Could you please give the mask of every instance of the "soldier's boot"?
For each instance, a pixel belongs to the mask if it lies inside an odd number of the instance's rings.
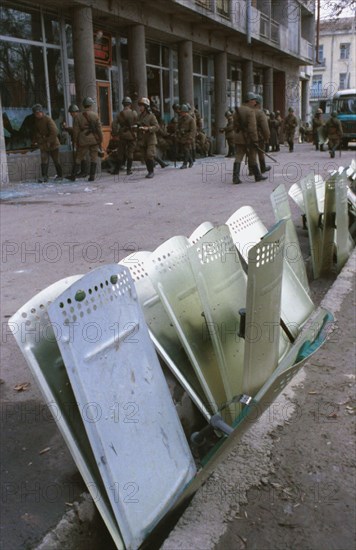
[[[251,166],[253,174],[255,178],[255,182],[263,181],[268,179],[267,176],[263,176],[259,170],[259,169],[256,163],[256,165]]]
[[[154,159],[160,166],[161,168],[165,168],[165,167],[169,166],[167,162],[166,164],[159,156],[155,156]]]
[[[75,181],[78,173],[80,169],[80,164],[74,164],[72,170],[71,176],[68,179],[72,181]]]
[[[61,165],[59,163],[55,163],[55,166],[57,174],[55,179],[58,181],[61,181],[63,176],[63,173]]]
[[[95,162],[90,162],[90,166],[88,182],[89,180],[90,182],[95,180],[96,171],[97,163]]]
[[[260,159],[260,163],[261,173],[263,173],[267,172],[271,170],[271,166],[266,166],[265,161],[265,159]]]
[[[323,144],[321,144],[319,148],[321,153],[322,151],[323,153],[324,149]]]
[[[194,146],[191,151],[191,161],[193,164],[196,160],[196,149]]]
[[[180,169],[186,169],[187,167],[187,161],[183,161],[183,163],[180,167]]]
[[[78,174],[77,173],[77,177],[87,177],[88,173],[87,172],[87,168],[86,161],[84,160],[82,160],[80,164],[80,170]]]
[[[131,175],[133,174],[132,169],[132,162],[134,162],[130,159],[127,160],[126,171],[127,175]]]
[[[41,178],[38,179],[38,182],[41,183],[47,183],[48,181],[48,167],[49,167],[48,163],[42,163],[41,166]]]
[[[238,184],[242,183],[239,177],[241,163],[235,161],[233,167],[233,179],[232,183],[234,184]]]
[[[248,176],[253,176],[254,174],[252,168],[253,167],[249,164],[251,163],[248,163]]]
[[[194,163],[194,159],[193,156],[190,156],[189,158],[189,162],[188,167],[190,168],[192,167]]]
[[[230,145],[232,146],[229,146],[229,151],[228,156],[231,157],[235,157],[235,149],[234,145]]]
[[[145,177],[145,178],[150,179],[154,177],[154,161],[153,159],[149,159],[146,161],[146,165],[148,172]]]

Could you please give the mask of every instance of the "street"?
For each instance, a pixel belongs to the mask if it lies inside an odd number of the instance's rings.
[[[233,160],[219,156],[198,160],[191,169],[181,170],[172,164],[163,170],[157,165],[154,179],[145,180],[146,168],[138,162],[134,163],[132,176],[100,174],[94,182],[83,181],[41,184],[29,181],[2,189],[1,212],[1,314],[2,320],[1,373],[2,424],[1,429],[1,474],[2,508],[1,547],[14,549],[35,548],[73,505],[86,488],[24,359],[7,325],[9,318],[34,295],[61,278],[85,273],[101,264],[116,263],[133,251],[152,250],[174,235],[190,235],[201,222],[209,221],[216,225],[223,224],[235,210],[245,205],[251,205],[268,228],[275,222],[269,195],[282,182],[288,188],[311,172],[326,177],[329,170],[339,166],[348,166],[355,155],[353,150],[344,151],[331,160],[327,152],[316,152],[311,143],[295,144],[295,153],[289,153],[287,147],[282,147],[280,153],[273,153],[276,163],[267,160],[272,167],[265,182],[255,183],[244,164],[241,185],[231,185]],[[324,457],[333,449],[339,459],[342,448],[346,449],[344,463],[331,459],[333,476],[319,470],[317,459],[307,473],[303,468],[305,456],[313,445],[314,434],[329,441],[321,432],[320,425],[304,412],[299,417],[298,422],[290,421],[296,411],[291,409],[274,423],[270,423],[268,445],[263,434],[254,432],[254,441],[246,434],[251,455],[236,459],[237,466],[241,460],[249,463],[243,477],[251,476],[251,483],[241,489],[240,499],[224,498],[218,474],[215,480],[220,492],[213,500],[207,488],[200,502],[212,501],[222,508],[221,516],[213,522],[215,535],[206,530],[216,548],[243,548],[260,550],[290,548],[296,536],[295,548],[352,550],[352,511],[354,501],[348,490],[347,480],[351,481],[351,414],[347,415],[335,441],[324,450]],[[307,398],[300,388],[290,398],[299,411],[305,411],[305,400],[314,398],[323,407],[332,399],[332,381],[325,383],[325,368],[321,368],[318,354],[313,360],[312,382],[308,382]],[[73,546],[61,546],[66,549],[110,548],[110,539],[97,515],[87,515],[83,520]],[[272,537],[272,529],[264,531],[257,519],[251,527],[249,511],[244,515],[236,506],[246,501],[246,490],[255,486],[255,498],[252,510],[264,525],[269,522],[272,488],[276,506],[286,507],[286,520],[276,520],[279,527],[266,546],[266,537]],[[336,516],[335,524],[343,523],[340,546],[335,535],[329,547],[326,538],[318,548],[318,530],[323,527],[325,509]],[[340,403],[354,393],[349,385],[354,383],[354,365],[347,364],[345,374],[337,376],[339,392],[334,402]],[[310,273],[310,255],[307,233],[302,227],[301,214],[296,205],[290,201],[299,241]],[[301,499],[302,490],[295,486],[285,493],[292,470],[313,480],[313,494]],[[335,278],[330,273],[330,279],[311,282],[312,297],[318,305]],[[335,494],[338,498],[336,505],[333,499],[313,521],[310,515],[316,499]],[[302,434],[305,428],[307,434],[304,448],[293,447],[294,431]],[[209,548],[204,533],[186,548]],[[294,512],[294,505],[298,504],[298,526],[284,528]],[[340,410],[331,408],[327,412],[335,422],[341,418]],[[309,530],[315,529],[315,538],[305,538],[306,523]],[[318,397],[322,387],[330,393],[322,401]],[[232,477],[239,478],[239,467],[232,467]],[[165,546],[174,550],[179,547],[173,540]],[[264,517],[255,507],[259,505],[267,509]],[[237,521],[243,526],[244,535],[238,535]],[[227,527],[227,519],[234,520],[232,532]],[[331,374],[335,366],[323,360]],[[236,485],[226,488],[236,494]],[[352,348],[351,334],[345,334]],[[268,464],[262,461],[268,451]],[[340,364],[345,350],[340,349]],[[338,360],[332,348],[333,362]],[[341,502],[347,503],[347,514]],[[302,374],[299,383],[306,383]],[[277,474],[283,471],[284,481]],[[272,485],[268,480],[273,471]]]

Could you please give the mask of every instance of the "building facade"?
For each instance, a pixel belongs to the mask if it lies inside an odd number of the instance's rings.
[[[321,21],[320,26],[320,34],[317,60],[314,65],[311,87],[311,103],[313,113],[320,106],[324,112],[328,111],[329,103],[333,96],[336,92],[345,89],[356,88],[356,17],[343,18]]]
[[[95,97],[107,142],[109,138],[112,120],[121,108],[122,97],[128,95],[135,99],[145,95],[155,102],[167,123],[173,115],[172,104],[187,101],[201,112],[205,132],[214,137],[216,152],[224,152],[224,136],[217,130],[225,124],[225,110],[240,104],[245,92],[252,90],[263,95],[265,107],[271,110],[279,109],[283,115],[291,104],[299,115],[308,98],[308,78],[300,78],[300,66],[312,65],[314,54],[314,0],[159,0],[153,1],[133,0],[99,0],[94,4],[86,0],[38,0],[35,2],[3,1],[0,10],[0,86],[7,153],[29,153],[31,146],[26,120],[34,103],[41,103],[58,125],[63,151],[70,148],[67,135],[61,133],[61,122],[66,121],[69,125],[68,108],[72,101],[80,105],[84,96]]]

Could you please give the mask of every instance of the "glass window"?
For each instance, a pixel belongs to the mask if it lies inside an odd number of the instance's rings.
[[[311,92],[311,97],[317,97],[321,96],[322,92],[322,75],[313,75],[312,81]]]
[[[96,78],[97,80],[108,81],[109,79],[109,69],[106,67],[104,67],[96,65],[95,67],[96,73]]]
[[[226,17],[229,17],[229,8],[230,0],[216,0],[216,7],[217,13]]]
[[[349,59],[350,55],[350,43],[342,43],[344,44],[340,44],[340,59]]]
[[[66,38],[67,52],[67,56],[69,59],[73,59],[73,44],[72,27],[70,24],[66,24],[65,27]]]
[[[14,37],[36,41],[41,41],[42,39],[41,19],[40,12],[34,10],[26,9],[26,11],[20,11],[16,9],[5,7],[0,7],[0,33],[1,35]]]
[[[46,110],[47,106],[43,48],[37,46],[11,43],[0,41],[0,90],[2,101],[6,145],[6,149],[16,149],[29,148],[31,144],[31,125],[33,121],[31,106],[35,103],[41,103]]]
[[[208,75],[208,58],[206,57],[202,57],[202,74],[204,75]]]
[[[60,45],[60,29],[59,22],[51,16],[47,14],[44,14],[45,39],[48,44]]]
[[[348,88],[348,73],[340,73],[339,76],[339,89],[343,90]]]
[[[147,44],[146,45],[146,63],[148,64],[160,66],[160,46],[157,44],[149,43]]]
[[[164,46],[162,46],[162,66],[165,67],[169,68],[169,48]]]
[[[178,69],[178,54],[176,50],[172,50],[172,61],[173,69]]]
[[[196,74],[201,74],[201,56],[196,54],[193,54],[193,72]]]

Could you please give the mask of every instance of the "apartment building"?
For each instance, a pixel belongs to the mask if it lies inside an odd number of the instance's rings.
[[[309,97],[309,75],[300,76],[300,66],[312,65],[314,54],[314,0],[134,0],[98,0],[94,3],[87,0],[37,0],[33,2],[4,0],[0,9],[0,85],[7,152],[27,151],[31,144],[26,130],[26,117],[31,114],[31,106],[39,101],[60,127],[63,120],[69,122],[67,110],[72,101],[80,104],[84,96],[95,97],[105,133],[105,141],[109,139],[111,122],[121,107],[122,98],[127,95],[136,98],[145,95],[156,103],[164,120],[168,122],[173,115],[172,106],[175,102],[187,102],[199,108],[206,133],[214,136],[216,152],[224,152],[224,137],[217,130],[225,124],[224,112],[238,104],[249,89],[261,93],[267,108],[285,113],[290,105],[299,113],[307,108]],[[61,136],[62,148],[69,147],[66,136]]]
[[[313,113],[320,105],[324,111],[328,109],[328,102],[337,91],[345,89],[356,88],[356,17],[350,17],[321,21],[320,26],[320,34],[317,60],[314,65],[310,92],[311,94],[311,102]]]

